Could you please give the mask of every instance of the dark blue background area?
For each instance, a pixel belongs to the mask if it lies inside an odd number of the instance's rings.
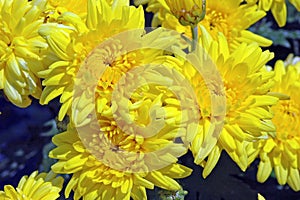
[[[24,108],[18,108],[6,100],[2,94],[0,100],[0,112],[2,113],[0,116],[0,186],[2,189],[4,184],[11,184],[15,187],[22,176],[26,174],[30,174],[35,170],[39,169],[42,161],[42,152],[44,145],[51,141],[50,137],[41,136],[41,133],[48,131],[50,127],[48,127],[44,124],[51,119],[55,119],[57,111],[57,107],[55,101],[48,106],[39,105],[38,101],[34,99],[31,106]]]

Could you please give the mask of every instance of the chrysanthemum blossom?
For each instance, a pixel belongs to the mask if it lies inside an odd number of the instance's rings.
[[[163,54],[169,45],[180,37],[180,34],[158,29],[143,35],[140,29],[120,33],[104,41],[91,51],[78,71],[75,78],[73,100],[71,111],[71,124],[66,132],[55,136],[53,140],[57,147],[49,155],[59,161],[51,168],[58,173],[73,174],[66,191],[66,196],[74,190],[76,200],[81,197],[85,199],[94,198],[104,198],[127,199],[131,197],[135,199],[145,199],[145,188],[151,189],[156,186],[169,190],[176,190],[181,188],[172,178],[181,178],[190,174],[190,170],[183,166],[176,164],[177,158],[186,152],[197,130],[200,117],[195,92],[192,86],[179,71],[180,67],[167,62],[169,56]],[[210,141],[207,137],[217,137],[209,133],[206,138],[203,134],[202,139],[206,145]],[[210,127],[210,132],[214,133],[214,124]]]
[[[35,98],[39,98],[41,94],[41,85],[40,80],[37,75],[38,72],[44,69],[44,67],[41,61],[42,60],[41,53],[47,48],[47,44],[43,38],[38,34],[38,30],[43,21],[42,19],[39,19],[40,15],[44,8],[45,1],[38,1],[34,0],[29,2],[26,0],[15,1],[1,0],[0,3],[0,80],[0,89],[3,89],[5,96],[14,104],[20,107],[25,107],[31,104],[30,96]]]
[[[206,160],[199,153],[203,147],[202,141],[202,137],[206,135],[210,126],[211,110],[206,109],[210,107],[201,105],[209,105],[205,97],[205,89],[199,75],[191,73],[188,63],[182,66],[182,70],[192,83],[199,93],[197,97],[200,105],[202,119],[200,125],[200,131],[196,136],[191,144],[191,149],[193,153],[196,163],[204,166],[203,176],[206,177],[212,170],[218,161],[221,154],[222,150],[226,151],[242,170],[246,169],[248,165],[248,161],[246,149],[247,142],[269,137],[266,132],[276,131],[271,121],[273,116],[269,109],[269,107],[277,103],[277,97],[268,96],[267,93],[272,86],[272,81],[268,81],[275,74],[264,69],[265,65],[274,55],[268,51],[262,52],[261,48],[255,43],[248,45],[244,43],[240,45],[230,54],[229,45],[223,35],[219,34],[217,41],[214,41],[205,28],[201,26],[201,37],[199,38],[200,44],[205,50],[217,67],[224,83],[224,92],[226,96],[226,114],[224,120],[224,125],[217,143],[214,147]],[[218,83],[214,82],[212,84],[218,85]]]
[[[69,112],[73,99],[72,98],[73,95],[74,79],[78,70],[87,56],[96,46],[109,37],[125,30],[137,28],[143,28],[144,24],[144,17],[142,7],[136,8],[128,5],[130,2],[122,1],[117,1],[111,6],[105,1],[98,1],[92,0],[88,2],[87,16],[86,19],[82,19],[74,13],[67,12],[61,15],[58,19],[60,22],[67,25],[52,23],[44,24],[39,31],[39,32],[47,41],[51,49],[59,59],[51,65],[46,70],[39,72],[39,76],[44,78],[43,85],[45,86],[40,101],[41,104],[46,104],[53,99],[60,96],[60,101],[62,104],[58,117],[61,121],[67,112]]]
[[[131,160],[137,156],[136,150],[132,149],[132,144],[119,144],[119,140],[111,138],[113,133],[124,141],[124,137],[133,139],[139,136],[143,141],[154,136],[159,137],[166,135],[171,139],[179,138],[185,149],[193,139],[194,134],[197,130],[199,121],[201,117],[196,95],[198,91],[194,91],[193,84],[186,80],[176,62],[177,58],[162,55],[163,51],[174,52],[168,47],[172,40],[177,41],[180,36],[177,32],[159,28],[141,37],[140,30],[127,31],[117,35],[104,42],[93,50],[79,70],[75,83],[71,118],[79,131],[79,135],[86,147],[90,148],[90,139],[83,141],[94,133],[99,134],[98,128],[107,135],[102,140],[114,141],[113,144],[103,142],[95,145],[98,150],[90,149],[91,153],[98,154],[100,149],[109,146],[112,150],[116,147],[125,150],[124,155],[120,156],[123,152],[118,152],[118,161],[123,163],[117,164],[123,167],[118,170],[130,170],[131,165],[126,164],[125,160]],[[207,154],[216,142],[210,138],[217,138],[217,127],[214,121],[222,121],[222,113],[218,110],[225,111],[225,96],[220,94],[220,101],[209,93],[222,93],[222,80],[208,56],[204,61],[195,57],[186,57],[191,63],[190,68],[202,78],[203,85],[207,93],[206,100],[207,104],[199,104],[212,113],[210,123],[212,127],[206,126],[208,132],[202,137],[204,146],[200,154]],[[168,161],[152,162],[164,158],[163,154],[168,151],[172,152],[173,144],[171,143],[166,146],[162,144],[159,148],[155,147],[146,150],[143,161],[147,170],[162,168]],[[174,156],[175,159],[185,151],[178,147],[175,154],[171,153],[166,157]],[[99,158],[105,164],[112,166],[108,161],[104,161],[102,154]],[[124,57],[130,58],[130,54],[135,56],[123,63]],[[84,127],[92,123],[91,129]],[[176,60],[172,62],[166,62],[172,58]],[[137,64],[133,67],[129,64],[133,62]],[[207,55],[202,50],[203,56]],[[200,66],[210,66],[206,68]],[[99,122],[99,127],[95,126]],[[142,151],[138,147],[138,152]]]
[[[276,134],[272,137],[270,137],[266,140],[261,140],[255,143],[248,144],[248,151],[252,159],[255,159],[258,155],[260,159],[257,175],[257,180],[260,182],[265,182],[268,178],[273,170],[274,170],[277,180],[280,185],[288,184],[293,190],[298,191],[300,190],[300,167],[299,163],[300,157],[300,125],[299,121],[300,105],[300,98],[299,94],[300,84],[300,62],[289,64],[285,66],[283,61],[280,60],[275,63],[275,85],[271,91],[282,99],[276,105],[272,107],[272,112],[274,113],[274,117],[272,120],[276,128]]]
[[[15,200],[26,200],[30,199],[37,200],[54,200],[59,198],[60,196],[60,192],[62,188],[63,184],[63,178],[61,177],[57,177],[53,172],[45,173],[39,173],[36,171],[29,176],[23,176],[20,181],[16,189],[13,186],[9,185],[5,185],[4,187],[4,191],[0,191],[0,199]]]
[[[279,27],[281,27],[285,26],[287,18],[287,11],[286,0],[248,0],[247,3],[250,4],[258,4],[260,10],[268,11],[271,10],[272,14],[274,17]],[[290,3],[295,6],[295,7],[299,12],[300,10],[300,1],[298,0],[289,0]]]
[[[173,152],[180,151],[181,146],[177,146],[177,148],[171,149],[165,154],[163,159],[171,159],[166,161],[172,163],[160,169],[152,171],[148,171],[144,169],[139,170],[139,168],[147,166],[141,164],[144,158],[141,152],[138,160],[134,157],[126,157],[127,162],[131,161],[133,167],[138,171],[145,171],[141,173],[121,171],[104,164],[99,160],[99,156],[103,156],[103,159],[114,160],[110,157],[114,158],[115,164],[122,163],[123,157],[123,151],[131,150],[136,152],[141,151],[153,151],[153,149],[158,148],[165,145],[169,145],[172,141],[169,139],[175,131],[165,135],[163,133],[155,137],[145,139],[141,136],[126,135],[114,125],[114,121],[108,117],[106,122],[102,116],[103,130],[104,134],[92,134],[84,139],[90,141],[90,147],[98,148],[98,155],[91,154],[78,136],[77,130],[70,124],[66,132],[59,134],[53,138],[53,141],[58,147],[51,151],[49,156],[59,161],[51,167],[54,171],[64,174],[73,174],[66,188],[65,193],[67,198],[72,190],[74,193],[74,199],[76,200],[81,198],[86,199],[130,199],[131,196],[134,199],[147,199],[146,193],[146,189],[152,189],[156,186],[169,190],[179,190],[181,187],[173,178],[182,178],[190,175],[191,169],[177,163],[171,155]],[[107,140],[108,139],[118,145],[113,149],[108,149]],[[114,157],[113,152],[119,152],[119,157]],[[104,147],[103,143],[106,143],[106,150]]]
[[[86,148],[102,162],[111,167],[123,171],[141,172],[143,170],[149,171],[164,167],[169,160],[177,160],[177,157],[185,153],[187,148],[181,145],[187,145],[191,141],[186,141],[186,130],[189,125],[196,124],[199,118],[198,107],[188,82],[184,82],[182,76],[164,66],[162,53],[164,49],[160,43],[173,36],[163,37],[163,31],[158,29],[141,37],[139,29],[121,33],[102,43],[92,51],[78,71],[75,81],[71,118],[77,129],[78,133]],[[129,169],[134,166],[131,161],[142,158],[143,169]],[[153,138],[158,138],[161,143],[151,146],[148,139],[152,142]],[[177,138],[182,138],[182,144],[169,143]],[[102,149],[106,151],[110,149],[117,149],[121,151],[111,151],[107,157],[107,152],[100,153]],[[168,135],[169,141],[163,141],[164,136]],[[93,139],[94,135],[99,141]]]
[[[243,42],[249,44],[255,41],[260,46],[264,47],[272,45],[272,41],[249,31],[247,29],[266,15],[265,11],[257,10],[257,6],[253,4],[249,5],[240,5],[240,1],[234,0],[216,0],[214,1],[207,1],[206,10],[206,14],[204,18],[200,23],[202,25],[207,29],[214,39],[217,39],[219,32],[223,33],[229,43],[230,51],[234,50],[237,46]],[[178,32],[183,33],[190,38],[192,37],[191,28],[183,26],[179,23],[177,18],[172,14],[165,0],[154,0],[149,2],[147,9],[147,11],[154,12],[155,14],[155,21],[161,21],[161,25],[162,27],[178,31]],[[154,23],[159,24],[158,22]]]

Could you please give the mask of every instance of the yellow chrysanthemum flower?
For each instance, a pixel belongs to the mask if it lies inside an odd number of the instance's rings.
[[[35,98],[39,98],[41,94],[41,85],[40,80],[37,75],[37,72],[43,70],[44,68],[41,61],[42,59],[41,54],[42,50],[46,49],[47,45],[44,39],[38,34],[38,30],[43,21],[39,17],[44,8],[46,2],[34,0],[29,2],[26,0],[16,0],[18,1],[1,0],[0,3],[0,80],[0,89],[3,89],[5,95],[12,103],[20,107],[25,107],[31,104],[31,100],[29,96],[33,96]]]
[[[247,3],[251,4],[255,4],[258,3],[259,9],[266,11],[272,10],[271,11],[279,27],[281,27],[285,26],[287,17],[287,11],[286,0],[247,0]],[[289,0],[289,2],[295,6],[298,11],[300,11],[300,1],[298,0]]]
[[[299,120],[300,106],[300,97],[299,93],[300,85],[300,62],[285,65],[283,61],[277,61],[275,65],[275,78],[276,83],[271,92],[276,93],[282,97],[278,104],[272,107],[274,114],[273,122],[276,127],[276,135],[265,140],[249,144],[248,151],[253,161],[259,154],[260,161],[257,174],[257,180],[260,182],[265,182],[273,170],[280,185],[288,184],[293,190],[298,191],[300,190],[300,167],[299,163],[300,157],[300,124]]]
[[[63,184],[63,178],[61,177],[56,177],[56,175],[52,172],[46,173],[42,173],[38,174],[37,170],[28,177],[29,176],[23,176],[20,181],[16,189],[13,186],[9,185],[5,185],[4,187],[4,191],[0,191],[0,199],[7,200],[26,200],[30,199],[37,200],[53,200],[58,199],[60,195],[59,194],[62,188]]]
[[[130,199],[131,196],[134,199],[147,199],[145,188],[152,189],[156,186],[169,190],[178,190],[182,188],[173,178],[182,178],[190,175],[191,171],[190,169],[179,164],[176,164],[176,159],[172,155],[181,151],[182,147],[179,145],[171,145],[172,134],[176,134],[176,130],[164,130],[156,136],[145,138],[140,135],[130,135],[123,132],[116,124],[113,117],[101,117],[101,124],[103,132],[97,131],[93,133],[87,132],[84,138],[87,144],[85,145],[81,142],[82,138],[79,138],[77,130],[70,124],[66,132],[56,135],[52,140],[58,147],[51,151],[49,156],[59,161],[51,167],[53,171],[64,174],[73,174],[71,179],[66,188],[65,193],[67,198],[71,191],[74,190],[74,200],[82,198],[87,200],[92,199]],[[171,163],[162,168],[154,170],[149,169],[149,163],[160,166],[164,162]],[[150,153],[162,147],[170,145],[166,150],[160,154]],[[143,117],[143,113],[148,105],[141,105],[140,112],[138,117]],[[110,147],[109,142],[112,142],[114,147]],[[146,100],[143,104],[147,104]]]
[[[212,38],[203,26],[201,26],[200,46],[202,46],[215,64],[223,80],[226,99],[226,114],[223,127],[217,143],[213,148],[206,161],[200,151],[203,149],[203,136],[207,135],[211,126],[212,110],[208,109],[210,104],[205,95],[205,84],[200,76],[194,71],[190,69],[189,64],[186,63],[181,67],[184,75],[189,79],[195,89],[198,99],[202,116],[199,132],[193,141],[191,147],[196,163],[204,166],[203,176],[206,177],[215,166],[221,154],[224,149],[243,171],[248,167],[248,161],[246,147],[247,142],[260,138],[268,137],[267,132],[275,131],[275,128],[271,121],[272,115],[269,111],[269,107],[277,103],[277,98],[267,95],[268,90],[272,87],[272,82],[268,80],[275,74],[264,70],[264,66],[269,60],[273,58],[273,54],[268,51],[262,52],[261,48],[255,43],[248,45],[244,43],[240,45],[230,54],[229,45],[223,35],[219,34],[217,42]],[[212,82],[211,84],[217,87],[221,83]]]
[[[187,135],[187,129],[193,129],[193,124],[198,123],[197,111],[193,106],[195,102],[184,85],[183,77],[176,74],[172,68],[164,65],[166,58],[162,53],[172,39],[170,35],[158,29],[141,36],[141,29],[121,33],[103,42],[92,51],[78,71],[75,82],[71,119],[72,123],[65,132],[54,137],[53,142],[58,146],[50,153],[50,157],[58,159],[58,163],[52,166],[53,170],[58,173],[74,174],[66,189],[66,197],[73,190],[75,199],[127,199],[147,199],[145,188],[152,189],[156,186],[169,190],[180,190],[180,185],[172,178],[181,178],[189,175],[191,170],[177,163],[177,158],[186,152],[193,136]],[[182,96],[179,100],[176,96]]]
[[[98,1],[92,0],[88,2],[88,11],[86,20],[81,19],[78,15],[69,12],[62,14],[59,18],[60,21],[70,26],[52,23],[44,24],[39,32],[47,41],[50,47],[59,59],[51,65],[50,64],[49,69],[39,72],[40,77],[44,78],[43,85],[45,86],[40,101],[41,104],[46,104],[56,97],[61,95],[60,100],[62,104],[59,114],[59,120],[62,120],[66,113],[69,112],[69,109],[73,101],[73,94],[74,80],[77,72],[84,60],[93,49],[106,39],[113,35],[126,30],[143,28],[144,24],[144,17],[142,7],[137,8],[129,6],[129,2],[116,0],[111,7],[106,1]]]
[[[215,1],[207,1],[206,10],[206,14],[204,18],[200,23],[202,25],[207,29],[214,39],[217,39],[218,35],[218,32],[222,32],[228,40],[231,51],[235,49],[240,43],[244,42],[249,44],[255,42],[264,47],[272,45],[272,41],[262,37],[247,30],[248,28],[266,15],[265,11],[258,11],[256,5],[240,5],[240,1],[234,0],[217,0]],[[170,29],[175,30],[181,33],[185,33],[189,38],[192,38],[191,28],[187,27],[181,25],[176,17],[172,13],[171,15],[170,9],[164,0],[157,0],[155,1],[150,1],[147,10],[155,13],[155,21],[161,20],[162,27]]]

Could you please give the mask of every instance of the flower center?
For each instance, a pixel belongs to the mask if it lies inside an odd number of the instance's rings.
[[[212,36],[216,38],[218,33],[218,32],[222,32],[227,38],[230,36],[230,31],[229,33],[230,28],[227,22],[226,17],[227,19],[227,14],[222,13],[224,12],[219,12],[215,10],[212,10],[208,8],[207,11],[207,13],[203,21],[203,23],[206,23],[206,27],[211,31],[209,32],[213,33]]]
[[[299,115],[300,105],[298,105],[295,101],[291,100],[282,100],[274,107],[274,111],[276,111],[275,115],[273,119],[273,123],[275,124],[276,128],[276,137],[280,140],[292,139],[293,137],[298,136],[299,136],[300,130]]]

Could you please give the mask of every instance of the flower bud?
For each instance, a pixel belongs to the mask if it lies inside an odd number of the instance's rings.
[[[168,6],[169,6],[172,13],[179,21],[182,25],[187,26],[195,26],[204,18],[205,14],[206,0],[165,0]]]

